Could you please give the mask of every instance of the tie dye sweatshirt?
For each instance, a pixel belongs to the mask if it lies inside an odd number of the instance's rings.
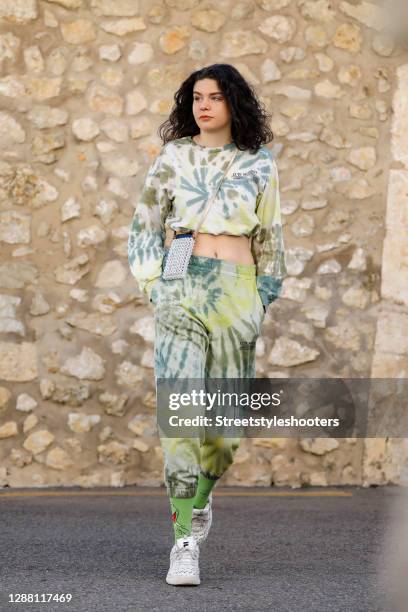
[[[190,135],[166,143],[148,170],[143,188],[137,203],[130,228],[128,242],[128,259],[131,271],[137,281],[141,291],[149,296],[153,284],[162,273],[166,228],[173,230],[194,230],[212,192],[216,187],[236,148],[234,143],[216,147],[206,147],[195,142]],[[245,235],[251,239],[251,251],[256,265],[257,287],[265,308],[280,295],[283,278],[287,275],[281,219],[278,170],[271,151],[265,146],[261,146],[257,153],[253,154],[249,150],[239,151],[220,188],[214,201],[199,230],[200,233],[214,234]]]

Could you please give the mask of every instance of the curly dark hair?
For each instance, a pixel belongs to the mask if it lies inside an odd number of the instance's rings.
[[[192,111],[194,85],[199,79],[210,78],[216,80],[227,101],[231,114],[231,136],[238,149],[243,150],[249,149],[252,153],[256,153],[262,145],[272,141],[274,136],[269,124],[270,115],[266,111],[264,106],[259,100],[254,90],[235,67],[229,64],[221,64],[217,63],[205,67],[192,73],[181,85],[174,95],[175,104],[167,120],[159,126],[158,133],[164,144],[172,140],[186,136],[193,136],[200,133]]]

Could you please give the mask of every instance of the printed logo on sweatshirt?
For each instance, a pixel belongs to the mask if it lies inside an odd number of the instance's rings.
[[[252,169],[246,172],[233,172],[231,176],[232,176],[232,178],[240,179],[243,178],[250,178],[253,176],[254,178],[258,178],[258,173],[256,170]]]

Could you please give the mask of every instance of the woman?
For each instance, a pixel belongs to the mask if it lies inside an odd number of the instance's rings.
[[[277,168],[270,151],[264,144],[273,138],[267,119],[251,87],[232,65],[214,64],[192,73],[175,93],[175,105],[168,119],[158,130],[165,144],[148,172],[130,229],[128,246],[129,264],[142,292],[148,296],[155,309],[155,378],[255,378],[255,345],[268,305],[279,297],[286,270],[282,232]],[[170,554],[170,568],[165,580],[170,584],[199,584],[199,545],[205,540],[212,521],[212,488],[232,463],[240,440],[233,437],[208,437],[200,432],[199,438],[167,437],[158,426],[165,462],[164,476],[171,507],[175,542]],[[168,252],[165,240],[167,227],[176,233],[194,229],[210,196],[235,151],[236,156],[197,235],[186,276],[181,279],[164,280],[162,275]]]

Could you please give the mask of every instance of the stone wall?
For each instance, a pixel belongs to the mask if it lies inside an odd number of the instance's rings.
[[[407,214],[402,212],[407,181],[407,56],[382,30],[381,9],[374,3],[319,0],[273,0],[200,2],[196,0],[0,0],[0,132],[1,138],[0,181],[0,486],[20,486],[162,484],[162,451],[155,431],[155,399],[153,365],[153,312],[130,273],[127,261],[127,235],[146,171],[161,148],[156,129],[169,115],[176,89],[192,70],[218,61],[234,64],[251,83],[272,115],[273,143],[278,165],[289,278],[285,279],[282,297],[271,306],[256,348],[259,377],[339,377],[406,376],[408,369],[408,336],[394,348],[401,325],[407,329]],[[306,439],[243,439],[234,465],[223,478],[223,484],[299,486],[399,482],[404,473],[407,451],[400,440]]]

